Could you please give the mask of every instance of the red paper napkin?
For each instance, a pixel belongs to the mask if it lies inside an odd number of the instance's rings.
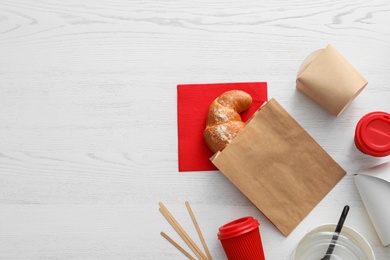
[[[249,82],[247,83],[225,83],[203,84],[181,84],[177,86],[178,118],[178,164],[179,171],[196,171],[217,170],[217,168],[211,163],[209,159],[213,154],[206,144],[203,138],[203,131],[206,125],[206,120],[208,109],[212,101],[226,91],[235,89],[244,91],[252,96],[253,102],[249,109],[240,114],[245,123],[252,115],[267,99],[267,82]]]

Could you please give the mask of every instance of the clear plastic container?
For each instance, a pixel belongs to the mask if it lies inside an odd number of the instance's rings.
[[[335,234],[336,225],[329,224],[317,227],[304,236],[296,248],[291,256],[290,260],[311,260],[315,259],[319,260],[324,257],[330,244],[333,243],[334,247],[334,250],[331,256],[331,260],[376,260],[372,249],[369,244],[359,233],[352,229],[344,226],[335,243],[332,239]]]

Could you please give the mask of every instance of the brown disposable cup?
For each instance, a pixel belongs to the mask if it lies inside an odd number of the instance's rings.
[[[259,228],[259,222],[252,217],[244,217],[228,223],[219,228],[218,237],[224,249],[225,253],[229,260],[264,260],[265,258],[260,235]]]

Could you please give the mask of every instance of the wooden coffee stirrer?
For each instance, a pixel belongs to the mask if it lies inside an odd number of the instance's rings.
[[[209,250],[206,244],[197,221],[188,201],[186,202],[187,209],[190,215],[198,234],[204,248],[206,252],[207,256],[206,256],[191,238],[184,230],[181,226],[173,216],[168,210],[163,203],[159,202],[160,208],[159,210],[166,219],[189,247],[199,259],[204,260],[212,260]],[[190,259],[195,259],[179,245],[172,239],[163,232],[161,232],[161,235],[187,257]]]
[[[186,256],[191,260],[197,260],[193,257],[184,249],[171,238],[163,232],[159,233],[174,246]]]
[[[205,251],[207,255],[207,259],[210,260],[212,260],[212,257],[209,250],[207,245],[200,228],[194,214],[190,205],[188,201],[185,202],[188,211],[190,215],[197,232],[202,244]]]
[[[163,204],[160,204],[161,208],[160,207],[160,211],[167,220],[171,225],[184,241],[186,243],[199,259],[206,259],[206,258],[199,248],[184,230],[176,220],[165,207]]]

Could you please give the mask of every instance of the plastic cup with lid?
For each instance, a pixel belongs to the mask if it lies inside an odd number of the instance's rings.
[[[332,242],[336,225],[332,224],[325,224],[313,229],[303,237],[290,257],[291,260],[305,260],[322,259],[325,255],[330,244],[330,243],[334,243],[334,249],[331,256],[331,260],[375,260],[375,256],[371,247],[365,238],[355,230],[346,226],[343,227],[341,233],[339,234],[336,242]]]

